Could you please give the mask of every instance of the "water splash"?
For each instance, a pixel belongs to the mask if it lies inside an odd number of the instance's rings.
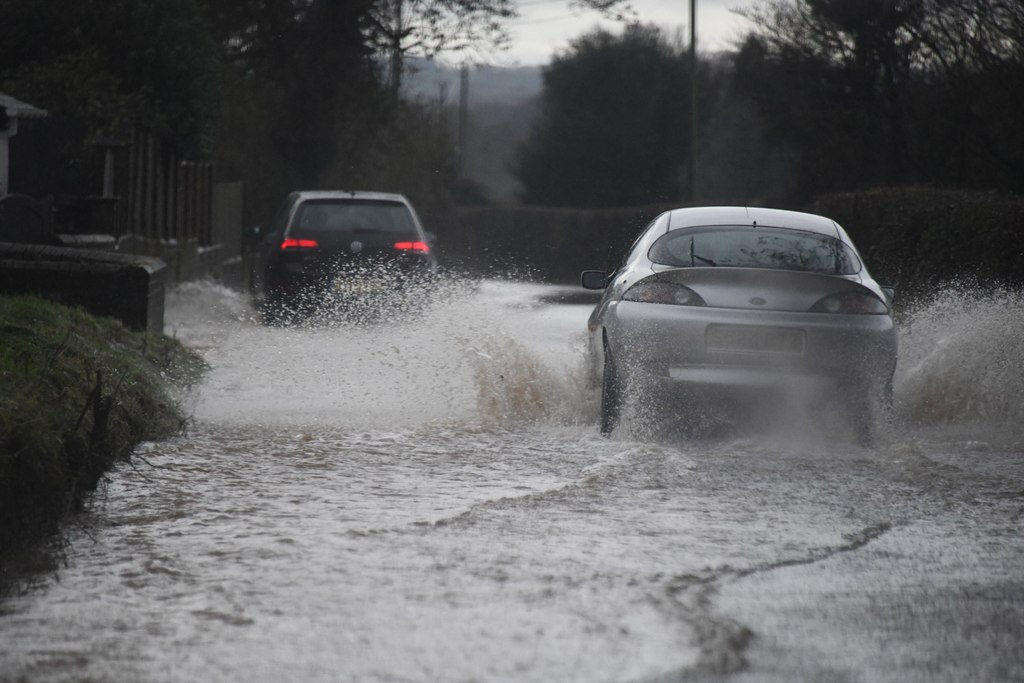
[[[556,369],[544,361],[541,355],[526,348],[522,342],[506,335],[485,338],[479,346],[470,348],[477,391],[477,406],[480,417],[492,424],[508,425],[553,420],[572,423],[581,419],[580,403],[583,392],[568,368]]]
[[[911,424],[941,424],[952,425],[985,424],[1004,433],[1024,433],[1024,294],[1006,289],[982,291],[975,287],[951,286],[905,313],[900,324],[900,354],[895,383],[897,410],[901,419]]]
[[[417,309],[403,315],[354,320],[349,316],[332,316],[329,308],[311,318],[284,325],[264,325],[246,296],[210,283],[193,283],[176,288],[167,299],[168,331],[202,352],[213,367],[196,408],[198,419],[239,424],[337,425],[351,428],[414,427],[438,420],[499,429],[526,422],[575,424],[585,420],[587,400],[578,378],[581,350],[576,340],[585,326],[588,306],[544,306],[539,300],[551,287],[518,283],[440,279]]]
[[[583,330],[590,306],[546,306],[540,303],[550,288],[542,285],[487,281],[450,280],[438,283],[431,305],[416,314],[397,320],[355,326],[340,319],[320,318],[311,326],[273,327],[263,326],[247,295],[209,282],[182,284],[168,294],[166,330],[205,355],[214,367],[195,410],[199,419],[251,424],[342,425],[352,428],[409,427],[446,420],[467,428],[503,429],[526,423],[595,425],[599,393],[584,386]],[[984,426],[992,439],[999,434],[1017,439],[1024,433],[1024,294],[1008,290],[987,291],[963,286],[950,288],[904,312],[900,320],[900,355],[895,384],[897,422],[906,425]]]

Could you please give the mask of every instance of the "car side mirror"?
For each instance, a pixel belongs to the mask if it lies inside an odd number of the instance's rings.
[[[608,277],[606,273],[602,271],[592,270],[582,271],[581,278],[581,284],[583,288],[593,290],[599,290],[604,289],[607,285]]]
[[[264,233],[262,226],[257,225],[255,226],[250,226],[245,232],[247,239],[253,244],[258,244],[264,241],[267,237]]]

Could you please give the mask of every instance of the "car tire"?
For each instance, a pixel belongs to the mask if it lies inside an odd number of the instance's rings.
[[[289,323],[291,319],[291,312],[285,304],[284,299],[281,294],[273,290],[269,290],[260,303],[259,309],[261,320],[265,325],[274,326],[279,326]]]
[[[893,388],[891,378],[882,384],[870,383],[856,391],[849,407],[852,424],[855,438],[860,445],[867,447],[874,446],[884,427],[890,421],[893,407]]]
[[[853,425],[855,441],[861,446],[866,447],[870,447],[874,445],[875,435],[876,429],[869,400],[861,397],[851,407],[851,420]]]
[[[618,425],[622,415],[624,387],[611,355],[606,345],[604,353],[604,363],[601,398],[600,429],[602,435],[610,435]]]

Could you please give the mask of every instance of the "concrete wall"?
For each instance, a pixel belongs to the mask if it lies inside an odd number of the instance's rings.
[[[28,244],[0,243],[0,294],[23,294],[39,296],[65,304],[81,306],[95,315],[117,318],[132,329],[163,332],[166,265],[158,258],[110,252]]]
[[[462,207],[443,217],[427,217],[427,227],[438,234],[438,257],[446,267],[492,276],[509,275],[535,278],[551,282],[577,283],[583,269],[612,269],[617,266],[640,231],[668,206],[650,206],[625,209],[601,210],[565,209],[534,207]]]
[[[19,195],[0,196],[0,294],[28,293],[83,307],[96,314],[113,316],[138,329],[163,330],[164,289],[177,283],[209,277],[234,288],[246,288],[248,279],[244,263],[243,209],[244,187],[240,182],[216,182],[213,163],[181,159],[156,135],[138,130],[124,140],[96,148],[71,185],[54,185],[53,168],[65,162],[54,145],[71,133],[48,121],[34,121],[15,140],[20,146],[18,177],[27,180]],[[50,198],[41,201],[30,196]]]

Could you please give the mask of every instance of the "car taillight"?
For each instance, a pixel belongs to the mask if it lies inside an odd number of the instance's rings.
[[[418,253],[429,253],[429,246],[426,242],[418,241],[408,241],[406,242],[396,242],[394,245],[394,249],[402,251],[412,251]]]
[[[818,301],[810,308],[810,312],[841,314],[885,314],[889,312],[887,305],[874,295],[864,292],[849,291],[832,294],[824,297]]]
[[[630,288],[623,296],[623,300],[628,301],[693,306],[706,306],[705,302],[696,292],[685,286],[673,283],[660,281],[642,281]]]
[[[310,249],[319,247],[317,240],[307,239],[287,238],[282,241],[280,248],[281,250],[294,249]]]

